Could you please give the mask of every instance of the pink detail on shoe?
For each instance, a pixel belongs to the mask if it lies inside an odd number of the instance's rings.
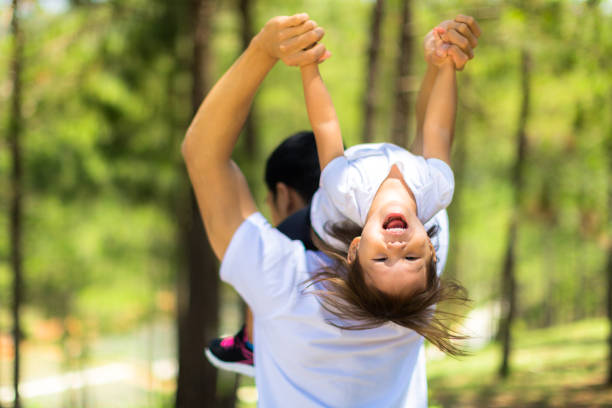
[[[232,348],[234,345],[234,337],[226,337],[221,341],[220,345],[225,348]]]
[[[240,348],[242,353],[245,358],[244,362],[243,363],[252,365],[253,363],[253,352],[251,351],[247,348],[245,343],[241,342],[240,344]]]

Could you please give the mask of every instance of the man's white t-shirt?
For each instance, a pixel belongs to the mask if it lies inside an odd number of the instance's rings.
[[[221,278],[233,286],[252,309],[254,317],[255,376],[259,397],[259,407],[384,407],[419,408],[427,406],[427,390],[422,337],[415,332],[391,323],[374,329],[356,331],[342,330],[327,323],[326,319],[333,318],[321,306],[314,295],[308,293],[303,283],[330,260],[320,252],[306,250],[300,241],[293,241],[271,226],[259,212],[246,219],[235,233],[224,257],[221,267]],[[439,258],[438,273],[443,270],[448,248],[448,219],[444,210],[425,226],[438,224],[440,232],[433,242]]]
[[[406,183],[414,195],[417,207],[417,216],[423,224],[429,221],[434,215],[447,207],[451,202],[454,190],[454,178],[451,168],[444,162],[436,158],[426,159],[421,156],[416,156],[404,149],[390,143],[378,143],[356,145],[346,150],[343,156],[337,157],[326,166],[321,175],[320,186],[313,197],[311,207],[311,217],[312,227],[320,238],[327,243],[339,249],[346,249],[346,245],[328,234],[325,229],[326,224],[349,220],[362,227],[365,225],[367,215],[375,195],[383,181],[388,177],[391,168],[395,163],[401,172]]]

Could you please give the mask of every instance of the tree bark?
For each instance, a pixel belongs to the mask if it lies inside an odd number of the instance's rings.
[[[22,301],[23,284],[22,257],[22,236],[23,184],[21,140],[23,127],[22,108],[22,80],[23,46],[24,41],[19,19],[19,0],[12,0],[12,16],[11,29],[13,37],[12,80],[12,88],[11,113],[8,138],[10,151],[12,158],[10,220],[10,229],[9,233],[11,245],[10,254],[10,261],[13,272],[13,302],[12,307],[14,354],[14,364],[13,368],[14,408],[20,408],[21,404],[19,391],[20,373],[20,347],[21,335],[20,312]]]
[[[468,121],[467,110],[465,110],[463,115],[459,116],[457,121],[454,142],[454,153],[452,157],[453,171],[455,182],[455,191],[453,197],[453,205],[448,208],[448,213],[450,226],[450,230],[454,232],[455,239],[450,239],[448,252],[449,256],[445,269],[444,275],[446,279],[460,280],[459,267],[461,256],[461,242],[457,234],[463,214],[461,196],[464,190],[465,170],[465,164],[467,160],[467,134],[466,130]],[[463,79],[463,86],[469,86],[470,82],[470,77],[464,72]]]
[[[410,122],[411,117],[410,110],[410,97],[411,90],[410,79],[412,56],[412,21],[411,4],[410,0],[402,0],[402,12],[400,34],[400,48],[397,60],[397,74],[395,82],[395,107],[391,140],[396,144],[400,146],[408,146]]]
[[[203,356],[206,341],[216,335],[218,324],[219,280],[217,272],[217,262],[208,242],[193,191],[190,189],[186,199],[186,211],[182,212],[180,224],[181,236],[186,253],[186,269],[180,272],[178,288],[178,350],[179,370],[177,383],[176,406],[181,408],[212,407],[218,406],[216,394],[217,373],[215,368],[207,362]],[[193,80],[192,97],[192,106],[194,115],[204,96],[208,86],[209,45],[211,41],[211,26],[214,7],[214,0],[191,0],[191,10],[193,46],[192,76]]]
[[[509,225],[508,240],[502,276],[502,318],[500,322],[500,338],[502,342],[502,361],[500,366],[499,373],[502,378],[508,378],[510,371],[510,357],[512,346],[512,339],[511,330],[516,311],[516,288],[515,265],[515,256],[517,241],[517,233],[522,203],[525,160],[527,151],[526,125],[530,114],[530,57],[527,50],[523,49],[521,53],[521,83],[522,99],[517,131],[517,152],[512,175],[512,182],[514,190],[514,204],[513,215]]]
[[[609,326],[608,349],[608,370],[606,382],[607,386],[612,386],[612,161],[609,162],[608,183],[608,240],[607,245],[608,257],[606,266],[607,288],[607,314]],[[607,143],[607,156],[608,158],[612,157],[612,127],[609,131]],[[612,91],[611,93],[611,102],[612,100]]]
[[[245,149],[248,160],[252,160],[255,159],[257,154],[257,139],[256,116],[255,103],[253,103],[250,111],[244,126]],[[252,11],[252,6],[253,2],[250,0],[239,0],[239,12],[242,24],[242,29],[241,33],[243,49],[247,48],[254,34]]]
[[[612,226],[609,225],[608,231],[608,256],[606,268],[607,282],[607,314],[609,326],[608,345],[608,370],[607,374],[606,385],[612,386]],[[609,224],[612,223],[612,197],[612,187],[609,186],[608,203]],[[612,180],[608,182],[610,186],[612,186]]]
[[[384,14],[384,0],[377,0],[373,7],[371,15],[370,38],[371,39],[368,51],[368,61],[366,87],[364,95],[364,120],[362,138],[362,142],[367,143],[372,142],[374,138],[375,118],[375,113],[377,106],[377,96],[376,89],[379,58],[381,22]]]

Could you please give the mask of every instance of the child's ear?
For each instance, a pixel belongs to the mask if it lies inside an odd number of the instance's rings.
[[[438,261],[436,252],[430,238],[429,242],[429,246],[432,256],[433,262],[437,263],[437,261]]]
[[[362,237],[358,236],[353,239],[349,247],[347,255],[347,260],[349,264],[353,263],[357,257],[357,253],[359,246],[359,245],[361,238]]]

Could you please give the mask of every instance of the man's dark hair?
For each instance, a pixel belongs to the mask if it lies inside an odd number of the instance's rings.
[[[311,199],[318,187],[320,175],[320,169],[314,135],[313,131],[301,131],[292,135],[283,141],[272,153],[266,162],[265,179],[268,188],[276,198],[276,183],[281,182],[296,190],[306,203],[310,203]]]

